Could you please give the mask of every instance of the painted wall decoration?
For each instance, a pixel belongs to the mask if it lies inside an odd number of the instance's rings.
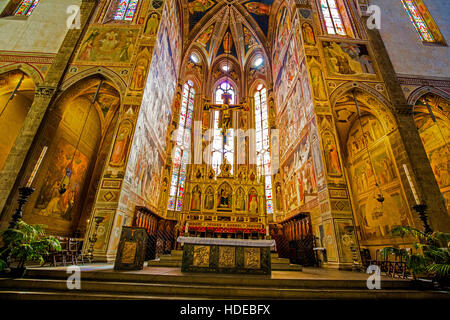
[[[371,75],[375,76],[375,69],[373,60],[371,57],[365,44],[342,42],[335,42],[323,41],[322,44],[326,61],[328,72],[330,76],[354,76]]]
[[[156,45],[154,50],[149,73],[146,83],[141,106],[139,113],[125,176],[125,180],[130,187],[130,194],[127,206],[130,210],[134,210],[134,205],[143,205],[154,209],[158,209],[158,198],[160,194],[166,146],[166,136],[171,120],[173,103],[175,95],[181,56],[181,32],[177,6],[175,0],[166,2],[161,18],[160,26],[156,40]]]
[[[362,241],[367,241],[392,237],[390,230],[395,226],[408,225],[409,213],[400,186],[400,182],[394,160],[389,150],[388,139],[382,130],[378,119],[371,115],[367,115],[361,118],[362,126],[357,121],[349,131],[349,137],[347,143],[347,150],[350,159],[349,176],[352,184],[353,194],[357,204],[356,219],[361,228]],[[376,198],[381,192],[385,200],[381,205]],[[367,146],[370,153],[369,159],[367,148],[363,146]]]
[[[258,24],[263,32],[267,35],[269,26],[269,19],[272,6],[274,0],[260,0],[258,1],[244,1],[243,5],[248,11]]]
[[[97,65],[101,63],[128,64],[129,63],[135,49],[135,46],[139,29],[135,28],[120,28],[108,26],[91,26],[88,30],[87,34],[81,45],[75,60],[77,62],[88,63]]]
[[[286,209],[291,211],[296,209],[309,201],[314,199],[317,195],[317,183],[311,149],[311,144],[308,135],[305,135],[293,154],[286,163],[283,168],[285,175],[285,183],[287,188],[285,196],[287,200]]]
[[[157,12],[151,12],[147,20],[144,31],[144,35],[152,36],[156,36],[157,35],[160,19],[160,14]]]
[[[283,108],[285,102],[288,94],[290,90],[294,84],[295,79],[298,72],[298,59],[295,41],[293,41],[294,37],[292,35],[291,40],[288,44],[286,52],[284,56],[282,65],[281,65],[276,78],[275,85],[277,99],[277,103],[279,108]]]
[[[53,218],[57,217],[65,220],[72,221],[72,211],[74,205],[79,199],[87,169],[89,164],[89,158],[78,150],[76,153],[72,164],[72,158],[76,148],[62,137],[57,145],[57,149],[53,154],[52,165],[48,168],[45,181],[41,188],[38,198],[35,204],[35,208],[39,209],[38,214],[42,216]],[[71,169],[70,183],[66,186],[67,191],[62,195],[58,192],[64,173],[67,168]]]
[[[127,119],[122,122],[119,127],[115,143],[114,144],[111,156],[109,165],[113,167],[122,167],[125,163],[130,145],[133,131],[133,126],[131,121]]]
[[[283,50],[283,49],[288,41],[291,28],[291,18],[288,10],[284,5],[279,11],[277,15],[277,27],[274,42],[273,61],[278,61],[279,57]]]
[[[444,117],[440,117],[438,112],[434,109],[436,124],[432,119],[428,112],[424,113],[420,113],[415,117],[415,121],[426,152],[437,183],[446,201],[447,209],[450,213],[450,182],[449,165],[450,153],[448,145],[448,141],[450,141],[450,128],[449,121]],[[441,102],[443,110],[449,110],[448,101],[446,105]]]
[[[144,88],[146,81],[149,64],[151,60],[151,55],[147,48],[144,48],[138,55],[136,65],[134,69],[129,88],[131,90],[140,91]]]
[[[281,141],[280,139],[280,155],[282,159],[291,146],[297,142],[300,135],[302,131],[306,124],[306,117],[305,112],[302,101],[302,87],[299,79],[294,89],[291,93],[287,100],[286,106],[283,112],[279,117],[278,123],[279,123]]]
[[[309,23],[303,23],[302,28],[303,41],[305,45],[311,46],[315,46],[316,42],[316,41],[313,28],[312,27]]]
[[[244,47],[245,55],[254,48],[258,46],[258,42],[257,38],[253,35],[249,29],[244,26],[243,27],[244,43]]]

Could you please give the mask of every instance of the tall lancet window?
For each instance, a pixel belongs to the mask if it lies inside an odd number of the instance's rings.
[[[214,137],[212,145],[212,159],[211,164],[216,174],[220,174],[220,166],[226,158],[227,162],[232,166],[231,173],[233,172],[234,156],[234,132],[233,128],[228,129],[226,143],[224,146],[224,141],[222,131],[220,124],[221,120],[221,112],[215,109],[214,114],[214,124],[213,122]],[[215,103],[220,104],[224,103],[222,96],[225,92],[229,93],[232,97],[230,101],[230,105],[235,103],[235,92],[232,86],[228,82],[223,82],[216,88],[215,97]]]
[[[321,0],[321,9],[325,23],[328,34],[337,35],[341,35],[345,36],[346,32],[344,27],[342,18],[338,7],[335,0]]]
[[[39,2],[39,0],[22,0],[14,13],[14,15],[26,16],[30,16],[33,11]]]
[[[193,113],[194,109],[195,91],[192,81],[188,80],[188,82],[184,85],[183,90],[182,103],[180,113],[179,124],[177,132],[176,142],[173,153],[173,168],[168,206],[168,210],[177,211],[181,211],[183,203],[183,197],[185,189],[186,172],[190,157],[191,143],[191,134]]]
[[[265,187],[266,199],[267,213],[273,213],[272,183],[271,178],[271,160],[270,149],[269,126],[267,104],[267,90],[261,83],[257,88],[254,96],[255,102],[255,117],[256,155],[257,172],[259,178],[264,177],[265,179]]]
[[[117,6],[117,8],[114,15],[114,20],[119,20],[132,21],[133,18],[137,8],[139,1],[140,0],[120,0]]]
[[[436,41],[432,33],[419,10],[416,4],[413,0],[401,0],[407,12],[410,19],[421,38],[425,42],[434,42]],[[424,7],[423,10],[427,10]]]

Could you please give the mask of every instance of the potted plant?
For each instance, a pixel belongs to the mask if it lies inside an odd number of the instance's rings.
[[[409,226],[400,226],[392,229],[393,236],[414,236],[418,241],[413,246],[416,252],[408,251],[404,249],[389,247],[383,249],[382,254],[386,255],[390,253],[396,254],[402,257],[407,267],[410,271],[413,279],[416,283],[420,285],[419,276],[431,279],[441,287],[449,287],[450,277],[450,234],[440,232],[426,233]]]
[[[22,277],[25,273],[25,263],[33,261],[39,261],[41,264],[44,263],[44,256],[48,254],[50,249],[51,250],[61,251],[61,246],[58,240],[51,236],[45,236],[45,230],[46,226],[42,225],[30,225],[21,220],[19,220],[15,228],[4,230],[1,234],[4,246],[0,250],[0,272],[3,272],[8,269],[7,257],[16,261],[17,261],[17,266],[11,269],[8,275],[13,276]]]

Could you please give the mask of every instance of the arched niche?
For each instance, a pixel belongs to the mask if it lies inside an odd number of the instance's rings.
[[[360,244],[374,252],[382,241],[390,241],[390,243],[403,243],[402,239],[393,237],[391,231],[396,226],[411,225],[412,217],[403,190],[400,178],[400,172],[391,145],[391,136],[396,124],[391,120],[393,116],[379,106],[383,105],[379,100],[364,90],[358,89],[354,92],[349,90],[335,99],[334,111],[337,134],[340,142],[343,164],[347,178],[353,204],[354,215],[356,224],[359,228]],[[384,198],[383,202],[378,201],[380,195]]]
[[[414,120],[435,177],[437,183],[446,202],[447,211],[450,213],[450,177],[449,172],[450,152],[449,148],[450,136],[450,101],[443,97],[434,93],[427,93],[418,98],[414,106]]]
[[[99,75],[95,75],[77,82],[62,93],[50,108],[43,121],[29,155],[25,170],[25,179],[29,176],[37,159],[44,147],[48,148],[47,152],[34,180],[33,185],[35,189],[24,212],[24,220],[30,223],[44,224],[48,226],[47,232],[59,235],[74,235],[78,230],[78,235],[82,235],[93,203],[103,167],[110,150],[117,121],[120,102],[120,95],[112,83]],[[61,185],[67,190],[62,193]],[[69,168],[70,174],[66,175]]]
[[[0,74],[0,171],[2,170],[8,156],[22,128],[34,99],[35,88],[35,84],[32,78],[22,71],[17,69]]]

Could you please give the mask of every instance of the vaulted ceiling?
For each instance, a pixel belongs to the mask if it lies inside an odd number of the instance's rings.
[[[270,30],[269,26],[273,23],[275,8],[279,6],[280,0],[262,0],[258,1],[248,0],[186,0],[188,5],[184,6],[185,16],[189,16],[188,22],[185,23],[186,45],[186,53],[194,46],[201,49],[207,59],[209,65],[212,65],[216,59],[225,56],[233,56],[240,65],[244,66],[249,58],[255,50],[263,50],[268,57],[267,46]]]

